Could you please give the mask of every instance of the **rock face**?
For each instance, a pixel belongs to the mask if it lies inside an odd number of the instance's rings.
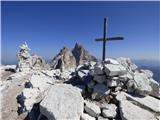
[[[83,99],[79,90],[76,88],[70,85],[64,84],[59,84],[52,86],[50,90],[47,95],[41,103],[40,106],[40,110],[42,114],[46,116],[49,120],[66,119],[73,119],[78,120],[82,114],[83,112]]]
[[[75,68],[76,66],[76,62],[75,58],[72,53],[70,49],[66,47],[62,48],[64,49],[61,49],[59,54],[56,54],[58,55],[54,57],[51,63],[51,67],[55,69],[61,69],[63,71],[65,69]]]
[[[74,48],[73,48],[72,52],[75,57],[76,61],[76,64],[79,65],[85,63],[87,61],[96,61],[96,58],[88,53],[89,52],[85,50],[82,45],[81,45],[77,43],[76,43]]]
[[[37,55],[36,54],[31,56],[29,52],[31,50],[28,46],[26,42],[20,46],[20,49],[17,56],[18,56],[19,60],[18,62],[17,69],[16,71],[19,72],[26,71],[24,72],[29,72],[31,70],[38,70],[45,69],[49,69],[49,65],[47,65],[44,59]]]
[[[87,61],[96,61],[96,58],[88,53],[82,46],[76,43],[75,47],[71,50],[70,49],[65,47],[62,49],[61,49],[60,53],[56,55],[53,59],[51,63],[51,67],[55,69],[61,69],[63,71],[64,69],[77,68],[75,67],[81,64],[86,62]]]

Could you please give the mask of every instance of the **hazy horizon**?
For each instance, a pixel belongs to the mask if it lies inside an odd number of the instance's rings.
[[[1,22],[2,26],[1,49],[1,59],[2,63],[13,63],[17,61],[16,55],[20,45],[26,41],[31,49],[31,53],[37,54],[43,57],[47,61],[52,59],[59,51],[64,45],[70,48],[73,48],[75,43],[77,42],[81,44],[93,55],[101,59],[102,49],[102,43],[93,41],[97,38],[103,38],[103,21],[104,17],[108,17],[108,31],[107,36],[110,37],[118,36],[122,36],[126,39],[123,41],[113,41],[107,43],[106,50],[106,57],[116,58],[121,56],[124,57],[128,57],[135,60],[153,60],[158,61],[160,60],[159,45],[160,45],[159,38],[159,31],[160,23],[159,8],[160,2],[108,2],[110,1],[96,2],[57,2],[53,1],[47,2],[43,1],[39,2],[28,1],[28,2],[3,1],[1,4]]]

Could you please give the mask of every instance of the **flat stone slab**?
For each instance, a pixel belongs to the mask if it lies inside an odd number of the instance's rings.
[[[127,73],[125,68],[121,65],[107,64],[105,64],[104,67],[106,75],[110,76],[114,76],[123,75]]]
[[[120,115],[122,120],[156,120],[154,116],[155,115],[150,112],[136,105],[135,105],[131,102],[127,100],[122,100],[124,101],[120,101],[120,107],[119,105],[120,109]]]
[[[80,92],[77,88],[72,86],[73,85],[65,84],[57,84],[52,86],[47,95],[42,101],[40,104],[40,112],[44,115],[50,120],[68,120],[70,119],[75,120],[79,120],[81,115],[82,115],[83,111],[84,104],[83,103],[83,97],[82,97]]]
[[[127,99],[131,99],[131,100],[136,102],[142,106],[143,106],[155,112],[160,112],[160,100],[150,96],[143,97],[139,98],[141,97],[135,97],[134,95],[134,97],[130,95],[125,93],[125,94],[127,98]]]
[[[84,112],[80,118],[80,120],[96,120],[96,118],[89,115],[85,113]]]

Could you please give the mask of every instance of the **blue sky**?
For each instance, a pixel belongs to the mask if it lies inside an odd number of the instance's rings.
[[[124,36],[126,40],[122,41],[112,41],[107,43],[107,47],[106,53],[107,57],[114,57],[114,58],[122,56],[127,57],[134,59],[142,59],[155,60],[159,59],[160,33],[159,28],[160,30],[160,2],[93,2],[56,2],[52,1],[48,2],[32,2],[34,1],[27,2],[21,1],[23,2],[2,2],[1,7],[1,14],[2,34],[1,38],[2,44],[2,59],[3,63],[11,63],[17,60],[16,54],[19,49],[19,45],[20,45],[26,41],[31,49],[31,53],[35,53],[42,56],[47,60],[49,60],[55,56],[63,46],[67,46],[70,48],[72,48],[76,42],[81,44],[92,54],[101,59],[102,49],[102,43],[93,41],[96,38],[101,38],[103,35],[103,20],[106,15],[108,18],[108,30],[107,37],[120,36]]]

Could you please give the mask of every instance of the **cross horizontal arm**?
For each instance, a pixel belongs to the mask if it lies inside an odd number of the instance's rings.
[[[106,41],[119,40],[123,40],[125,38],[123,37],[113,37],[105,39]],[[103,41],[103,39],[99,38],[99,39],[94,40],[96,41]]]

